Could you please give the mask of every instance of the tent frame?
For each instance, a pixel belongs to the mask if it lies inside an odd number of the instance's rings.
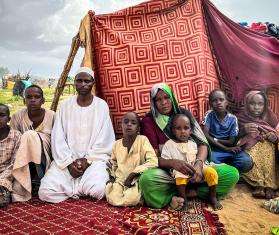
[[[73,37],[70,51],[66,62],[63,70],[58,81],[55,91],[54,98],[51,105],[51,110],[56,111],[60,97],[62,94],[65,87],[66,81],[67,83],[67,78],[71,69],[73,62],[78,50],[81,45],[81,41],[78,33],[75,37]]]

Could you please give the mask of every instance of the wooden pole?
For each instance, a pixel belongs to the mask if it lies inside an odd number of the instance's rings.
[[[72,43],[70,52],[66,62],[64,66],[63,72],[61,74],[58,82],[56,87],[53,101],[51,105],[51,110],[56,111],[60,97],[63,92],[67,79],[69,72],[72,66],[73,61],[78,50],[80,46],[80,42],[79,35],[78,33],[72,40]]]

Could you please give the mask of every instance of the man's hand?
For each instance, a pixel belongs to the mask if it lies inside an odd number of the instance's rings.
[[[82,176],[87,168],[89,167],[89,165],[86,158],[79,158],[81,159],[77,159],[72,163],[68,166],[68,169],[70,173],[73,178],[78,178]]]
[[[181,160],[174,159],[172,160],[171,161],[171,168],[175,169],[175,170],[180,172],[185,175],[189,175],[193,176],[195,174],[196,170],[193,166]]]
[[[124,186],[129,187],[133,186],[131,184],[134,178],[138,176],[138,174],[136,173],[130,173],[126,179],[124,183]]]
[[[85,170],[89,167],[89,165],[86,158],[81,158],[79,159],[78,159],[74,161],[78,169],[82,170],[84,174]]]
[[[69,172],[73,178],[78,178],[82,176],[83,175],[83,171],[77,168],[76,164],[75,163],[74,161],[73,163],[71,163],[68,167]]]
[[[194,183],[200,183],[202,181],[203,177],[203,172],[202,174],[203,166],[203,162],[201,161],[196,161],[194,165],[195,172],[192,178],[191,177],[191,182]]]

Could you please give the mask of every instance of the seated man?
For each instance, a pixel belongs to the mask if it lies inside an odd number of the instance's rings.
[[[12,173],[14,178],[12,197],[13,201],[26,201],[31,199],[32,194],[37,194],[41,179],[50,165],[51,159],[50,137],[52,128],[53,127],[55,112],[43,108],[44,100],[43,90],[38,85],[31,85],[24,91],[24,100],[27,107],[20,110],[13,115],[10,123],[12,128],[21,132],[22,136],[20,143],[19,149],[16,155]]]
[[[94,84],[94,75],[92,70],[82,66],[77,72],[75,78],[75,85],[78,95],[69,98],[62,103],[57,114],[51,137],[52,151],[54,160],[50,168],[42,180],[39,190],[39,198],[44,201],[55,203],[61,202],[71,197],[76,198],[87,195],[100,200],[104,196],[106,183],[109,179],[106,164],[109,159],[115,139],[114,133],[109,113],[109,108],[105,101],[97,97],[92,95],[91,91]]]

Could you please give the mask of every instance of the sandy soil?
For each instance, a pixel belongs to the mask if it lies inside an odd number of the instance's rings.
[[[242,234],[240,235],[253,234],[261,235],[266,234],[270,234],[270,228],[273,226],[279,226],[279,215],[274,214],[269,212],[260,206],[264,200],[254,199],[251,195],[251,190],[244,184],[238,184],[234,190],[228,195],[226,199],[222,200],[221,202],[224,208],[216,213],[219,215],[220,220],[225,226],[226,230],[229,235],[235,235]]]

